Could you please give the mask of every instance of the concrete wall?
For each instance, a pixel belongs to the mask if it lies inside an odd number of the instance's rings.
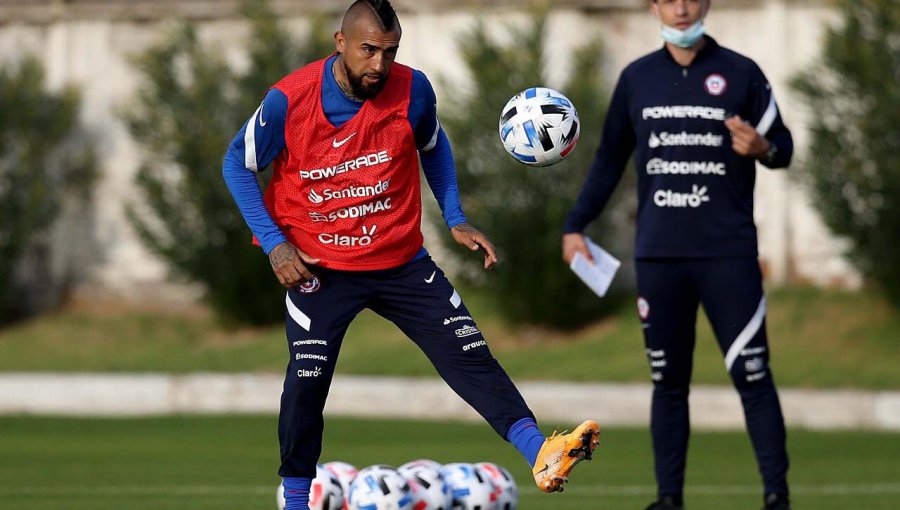
[[[198,296],[198,289],[169,281],[165,264],[146,253],[124,217],[123,206],[137,198],[132,181],[142,154],[115,113],[129,103],[138,81],[127,59],[161,38],[174,19],[190,19],[200,23],[202,38],[218,45],[239,66],[244,46],[254,40],[236,14],[236,0],[0,0],[0,62],[12,60],[27,52],[35,54],[46,63],[51,88],[76,82],[84,91],[83,121],[92,133],[101,154],[97,201],[93,211],[70,211],[55,233],[54,268],[78,271],[76,293],[92,297],[123,297],[154,300],[163,296],[189,301]],[[818,53],[825,26],[838,18],[825,1],[758,0],[740,1],[716,0],[707,21],[708,31],[721,43],[756,59],[773,84],[785,119],[793,131],[801,160],[805,150],[809,117],[786,84],[794,72],[810,63]],[[807,281],[822,285],[858,286],[861,279],[840,255],[843,245],[825,230],[802,187],[787,172],[759,169],[756,209],[762,259],[770,282]],[[568,50],[597,36],[605,42],[610,80],[631,60],[660,47],[658,28],[643,0],[571,0],[552,2],[548,38],[554,51],[549,70],[555,75],[566,72]],[[395,0],[405,30],[398,60],[423,70],[436,82],[440,75],[463,85],[467,77],[455,48],[456,37],[478,19],[501,24],[523,19],[524,1],[478,2],[439,0]],[[304,31],[308,14],[321,9],[336,15],[350,2],[318,0],[274,1],[275,6],[293,30]],[[439,102],[454,91],[439,88]],[[72,239],[71,231],[92,233]],[[592,150],[596,140],[581,141]]]

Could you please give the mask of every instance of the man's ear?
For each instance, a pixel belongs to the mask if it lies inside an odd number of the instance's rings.
[[[702,12],[701,19],[703,21],[710,10],[711,6],[711,0],[706,0],[705,2],[705,6]]]
[[[334,33],[335,48],[336,53],[343,53],[345,49],[346,40],[342,32],[338,31]]]
[[[660,19],[657,2],[655,0],[651,0],[649,3],[649,8],[651,12],[658,21],[660,20]]]

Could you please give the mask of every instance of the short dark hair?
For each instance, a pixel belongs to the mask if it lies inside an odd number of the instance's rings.
[[[384,32],[390,32],[399,29],[399,20],[395,11],[389,0],[356,0],[350,7],[348,11],[352,10],[361,4],[368,6],[376,15],[381,23],[381,27]]]

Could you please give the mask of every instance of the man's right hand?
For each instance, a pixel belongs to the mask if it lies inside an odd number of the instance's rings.
[[[305,264],[317,264],[320,260],[311,257],[288,242],[283,242],[271,250],[268,255],[271,266],[281,285],[287,288],[291,288],[310,280],[313,276],[308,269]]]
[[[570,264],[576,253],[581,253],[588,261],[593,262],[583,235],[579,233],[568,233],[563,235],[562,252],[563,250],[563,258],[566,264]]]

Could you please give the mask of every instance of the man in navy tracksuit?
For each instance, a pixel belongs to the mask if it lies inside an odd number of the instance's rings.
[[[633,152],[638,178],[636,261],[638,304],[654,388],[650,418],[659,498],[647,510],[683,509],[684,470],[689,433],[688,398],[698,305],[702,303],[724,355],[725,365],[740,396],[763,482],[766,509],[789,509],[786,475],[788,468],[784,421],[771,371],[765,325],[766,307],[757,255],[757,235],[752,215],[756,160],[772,169],[789,165],[793,150],[792,136],[784,125],[768,80],[752,60],[720,46],[704,33],[703,22],[710,0],[652,0],[649,7],[660,21],[665,47],[630,64],[621,74],[610,105],[601,142],[583,190],[566,221],[563,242],[564,259],[569,262],[577,251],[590,258],[581,232],[604,208]]]

